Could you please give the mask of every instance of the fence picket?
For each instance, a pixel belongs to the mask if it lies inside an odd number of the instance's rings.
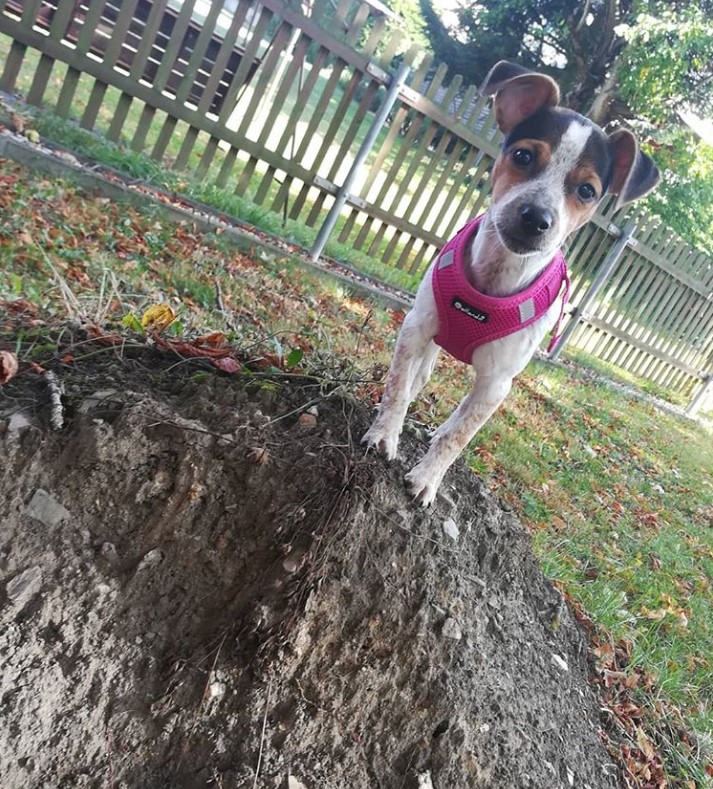
[[[45,91],[54,66],[55,59],[43,53],[41,56],[36,69],[32,83],[27,95],[27,102],[39,107],[42,103]]]
[[[137,80],[142,78],[145,72],[152,51],[156,43],[156,38],[159,32],[161,24],[168,5],[168,0],[153,0],[149,14],[138,47],[131,64],[130,73],[133,79]]]
[[[224,37],[216,57],[202,96],[198,106],[199,112],[204,113],[209,111],[212,98],[217,92],[230,61],[234,55],[236,42],[242,27],[246,19],[250,4],[244,2],[238,4],[230,25]]]
[[[386,206],[395,215],[405,215],[399,207],[407,192],[408,188],[423,162],[428,156],[428,148],[437,131],[436,124],[429,122],[425,115],[418,114],[413,123],[413,134],[408,133],[399,151],[399,156],[392,171],[392,183],[385,180],[374,203]],[[441,63],[437,68],[426,94],[427,98],[434,97],[447,74],[447,67]],[[372,241],[369,254],[375,254],[382,242],[388,226],[382,222]],[[410,155],[410,159],[407,169],[391,198],[387,198],[391,184],[397,180],[396,176]],[[392,246],[387,246],[383,259],[388,261],[392,255]],[[416,147],[412,147],[420,133],[420,139]],[[448,97],[447,91],[444,97]]]
[[[0,77],[0,89],[8,93],[14,92],[17,80],[26,51],[26,46],[16,40],[13,40],[10,50],[3,69],[2,77]]]
[[[377,195],[372,198],[371,193],[379,176],[383,174],[384,163],[394,147],[398,137],[409,114],[409,109],[402,104],[394,115],[389,131],[368,172],[361,194],[364,199],[378,205],[383,203],[389,191],[395,182],[418,134],[425,116],[419,115],[410,123],[402,143],[398,148],[392,167],[385,174]],[[355,249],[362,249],[373,227],[374,217],[368,215],[354,241]],[[424,59],[424,63],[414,79],[414,84],[421,84],[427,68],[431,61]],[[447,73],[442,68],[441,73],[437,72],[428,90],[435,93],[436,87]],[[359,212],[353,208],[347,220],[347,226],[355,223]],[[379,233],[373,243],[378,247],[379,241]],[[403,179],[404,183],[408,178],[408,173]]]
[[[107,133],[109,139],[117,143],[120,139],[122,130],[126,121],[133,99],[128,93],[121,92],[112,120]]]

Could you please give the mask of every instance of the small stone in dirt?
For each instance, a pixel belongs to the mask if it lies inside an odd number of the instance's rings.
[[[456,620],[450,617],[444,621],[442,632],[443,638],[448,638],[454,640],[460,640],[462,637],[462,630]]]
[[[53,496],[43,489],[37,489],[26,508],[26,514],[31,517],[42,522],[45,526],[52,527],[56,526],[70,517],[70,514],[62,504],[56,500]]]
[[[288,789],[307,789],[306,785],[292,775],[288,775]]]
[[[78,409],[79,413],[86,414],[90,411],[100,407],[116,407],[122,403],[122,399],[118,390],[112,388],[108,388],[93,393],[85,398],[80,404]]]
[[[457,542],[460,533],[458,528],[455,522],[452,518],[449,518],[443,522],[442,526],[444,533],[452,539],[452,540]]]
[[[552,654],[552,660],[555,665],[563,671],[568,671],[569,669],[567,662],[560,656],[556,654]]]
[[[7,429],[8,433],[17,433],[21,430],[24,430],[29,427],[32,423],[28,417],[20,411],[15,411],[15,413],[10,416],[10,420],[7,424]]]
[[[24,607],[29,600],[40,591],[42,584],[42,569],[38,566],[33,566],[28,568],[8,582],[6,586],[6,593],[11,602],[15,603],[20,609]]]
[[[221,699],[225,695],[226,691],[226,687],[225,683],[216,681],[211,683],[209,689],[209,699],[212,701],[216,701]]]
[[[431,775],[429,771],[421,774],[417,775],[418,783],[418,789],[434,789]]]
[[[306,412],[300,414],[298,421],[300,425],[305,428],[312,428],[316,427],[317,423],[317,418],[314,414]]]
[[[304,564],[304,552],[295,551],[294,554],[290,554],[283,562],[283,569],[290,574],[297,572]]]
[[[119,562],[119,557],[116,548],[114,544],[110,542],[104,542],[101,547],[101,555],[111,564],[116,566]]]
[[[137,567],[137,571],[147,569],[157,565],[163,560],[163,552],[157,548],[148,552],[143,558]]]

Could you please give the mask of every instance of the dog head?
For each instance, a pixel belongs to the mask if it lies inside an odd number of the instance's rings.
[[[573,111],[558,107],[559,87],[550,77],[530,71],[502,60],[488,74],[482,89],[483,94],[493,95],[497,123],[505,136],[503,149],[494,166],[491,214],[501,242],[512,252],[523,256],[557,250],[566,237],[589,219],[606,193],[617,194],[617,208],[643,196],[653,189],[659,181],[659,172],[651,159],[640,151],[635,137],[628,130],[619,130],[609,135],[587,118]]]

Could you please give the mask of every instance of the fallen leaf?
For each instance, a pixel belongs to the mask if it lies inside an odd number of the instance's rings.
[[[159,333],[167,328],[177,317],[172,308],[167,304],[160,304],[149,307],[142,316],[141,321],[141,326],[146,330],[154,331]]]
[[[221,358],[216,358],[211,360],[213,365],[222,371],[231,374],[241,371],[241,365],[235,358],[228,356]]]
[[[668,612],[666,609],[660,609],[652,610],[644,606],[641,609],[641,615],[645,618],[653,620],[661,620],[665,618]]]
[[[215,332],[210,334],[201,336],[194,340],[194,344],[197,346],[207,346],[215,348],[225,347],[228,343],[226,336],[220,332]]]
[[[647,737],[641,728],[637,728],[636,733],[636,738],[637,744],[648,760],[652,760],[655,755],[655,750],[651,742]]]
[[[0,385],[3,385],[17,375],[19,368],[18,358],[14,353],[7,351],[0,351]]]

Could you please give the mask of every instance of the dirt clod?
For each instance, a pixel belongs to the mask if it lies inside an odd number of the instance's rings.
[[[403,488],[404,467],[366,455],[357,444],[370,415],[360,404],[331,396],[319,402],[319,419],[306,430],[298,417],[301,405],[324,390],[313,380],[262,381],[195,373],[195,367],[147,358],[100,360],[60,370],[67,425],[51,432],[46,388],[29,373],[0,388],[0,422],[22,426],[0,433],[0,771],[3,787],[308,787],[312,789],[565,789],[614,789],[610,763],[598,736],[597,702],[588,684],[584,638],[554,588],[544,579],[533,558],[528,536],[464,466],[456,465],[435,508],[425,512],[411,504]],[[407,436],[403,450],[412,462],[423,446]],[[39,496],[54,514],[37,518]],[[443,526],[449,519],[460,528],[457,540]],[[558,627],[552,628],[552,612],[561,610]]]

